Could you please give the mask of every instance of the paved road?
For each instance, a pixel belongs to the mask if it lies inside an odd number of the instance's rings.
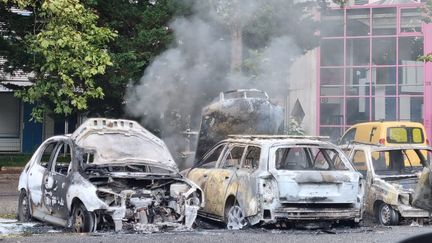
[[[238,243],[243,242],[269,242],[273,243],[284,242],[318,243],[348,242],[352,243],[359,242],[397,242],[411,236],[432,232],[432,227],[421,227],[398,226],[394,227],[362,227],[353,229],[347,228],[338,229],[325,232],[321,230],[276,230],[252,229],[239,231],[217,230],[196,230],[192,232],[177,232],[146,234],[105,233],[83,234],[61,233],[30,234],[30,233],[18,236],[10,236],[3,235],[1,242],[19,242],[23,243],[28,242],[60,242],[64,243],[71,242],[92,242],[96,243],[105,242],[126,242],[130,243],[137,242],[171,242],[175,243],[198,242],[234,242]]]
[[[64,243],[69,242],[92,242],[96,243],[105,242],[116,242],[120,241],[129,243],[136,242],[173,242],[177,243],[196,242],[234,242],[238,243],[243,242],[264,242],[268,243],[287,242],[317,243],[338,242],[397,242],[410,236],[432,232],[432,226],[414,227],[410,226],[410,222],[406,222],[404,226],[382,227],[366,221],[365,226],[356,228],[340,227],[329,230],[322,230],[266,229],[251,229],[239,231],[230,231],[219,229],[197,229],[191,232],[171,232],[147,234],[125,233],[116,233],[110,232],[87,234],[74,234],[65,232],[62,228],[56,228],[40,223],[21,224],[16,222],[6,220],[4,221],[0,220],[0,242],[60,242]],[[17,187],[19,174],[0,174],[0,214],[9,213],[15,213],[18,197]]]
[[[19,195],[17,190],[18,184],[19,174],[0,174],[0,215],[5,214],[9,214],[16,213],[17,204],[18,198]]]

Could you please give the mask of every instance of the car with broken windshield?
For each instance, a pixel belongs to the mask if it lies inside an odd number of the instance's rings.
[[[369,144],[354,143],[349,145],[345,145],[341,147],[345,151],[357,170],[363,174],[366,180],[365,203],[365,212],[375,217],[380,224],[385,225],[396,225],[403,219],[417,219],[421,221],[429,217],[429,213],[426,211],[413,206],[413,202],[417,196],[416,190],[421,172],[429,167],[430,163],[431,148],[423,145],[396,145],[388,146]]]
[[[118,231],[125,228],[144,228],[149,224],[163,227],[172,226],[191,227],[195,220],[197,211],[202,202],[202,192],[196,184],[178,174],[178,168],[167,148],[161,140],[133,121],[125,120],[98,119],[88,119],[72,135],[55,136],[48,139],[41,144],[25,167],[20,177],[18,189],[20,193],[18,207],[18,220],[27,221],[33,218],[54,224],[72,228],[77,232],[90,232],[102,227],[111,227]]]
[[[363,195],[363,187],[360,173],[356,172],[342,151],[336,146],[317,137],[266,135],[235,135],[218,143],[193,167],[182,172],[191,180],[201,187],[204,193],[205,206],[199,210],[199,215],[211,219],[225,222],[228,229],[240,229],[248,225],[267,224],[273,224],[279,222],[325,222],[346,221],[352,223],[358,223],[362,218],[361,206]]]

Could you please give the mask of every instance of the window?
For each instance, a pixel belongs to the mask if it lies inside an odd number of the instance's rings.
[[[416,150],[412,150],[396,149],[398,150],[376,151],[371,154],[374,170],[376,174],[385,176],[388,175],[414,174],[420,172],[423,168],[423,166],[427,166],[429,164],[426,160],[427,154],[422,151]]]
[[[421,32],[421,26],[422,22],[421,17],[421,9],[419,8],[413,8],[409,9],[401,9],[401,15],[400,32]]]
[[[223,168],[232,167],[237,167],[237,169],[240,165],[242,156],[245,148],[243,147],[233,147],[228,154],[223,164]]]
[[[353,161],[354,166],[358,171],[364,175],[366,175],[367,171],[367,164],[365,155],[364,151],[360,150],[356,150],[354,153],[352,161]]]
[[[0,95],[0,104],[2,104],[0,107],[0,112],[1,116],[0,123],[0,137],[19,137],[20,133],[19,124],[20,126],[20,102],[18,98],[14,97],[13,93],[5,93],[1,92]]]
[[[324,150],[315,148],[312,148],[311,150],[313,157],[312,166],[314,169],[323,170],[327,170],[330,168],[329,163],[326,157]]]
[[[369,38],[365,39],[361,38],[362,39],[347,39],[347,66],[354,66],[369,65],[370,60],[370,55],[369,51],[370,47],[370,43]]]
[[[260,159],[261,148],[253,146],[249,146],[246,151],[245,159],[243,163],[243,168],[251,169],[255,169],[259,167],[259,163]]]
[[[368,68],[362,67],[364,68],[347,68],[346,71],[346,86],[347,84],[346,90],[346,94],[349,95],[362,96],[369,95],[370,93],[370,69]]]
[[[347,10],[347,35],[350,36],[368,36],[370,33],[370,11],[367,7],[366,9],[353,9]]]
[[[376,9],[372,9],[372,31],[373,35],[395,35],[396,33],[397,26],[396,15],[396,8],[374,8]]]
[[[56,142],[51,142],[53,143],[48,144],[45,148],[41,156],[40,160],[38,164],[42,166],[43,167],[48,168],[48,165],[50,161],[54,155],[53,153],[54,149],[57,144]]]
[[[71,162],[72,162],[71,151],[71,147],[66,143],[61,143],[59,147],[57,148],[54,161],[54,171],[58,173],[63,175],[67,175],[69,171]]]
[[[305,148],[297,147],[294,147],[290,148],[281,148],[277,149],[276,154],[276,169],[281,170],[302,170],[310,167],[310,163],[307,157]]]
[[[372,59],[373,65],[395,65],[396,63],[396,38],[392,37],[391,38],[385,37],[387,38],[373,38],[372,43]]]
[[[276,169],[281,170],[348,170],[341,158],[339,153],[333,149],[329,149],[313,147],[290,147],[288,148],[278,148],[276,151],[276,159],[275,161]]]
[[[321,35],[325,37],[325,36],[329,36],[334,37],[339,36],[339,37],[344,35],[344,14],[343,10],[328,10],[322,19],[321,30]]]
[[[223,150],[225,146],[225,144],[222,144],[220,145],[214,149],[207,155],[206,156],[203,161],[198,167],[205,168],[214,168],[219,158],[221,153]]]
[[[343,119],[343,114],[344,102],[343,98],[325,97],[321,97],[320,102],[321,103],[320,116],[321,124],[324,125],[340,125],[344,124]]]
[[[345,135],[341,138],[340,144],[342,145],[344,144],[348,144],[352,141],[354,141],[356,132],[356,128],[351,128],[353,129],[348,130]]]
[[[321,86],[321,96],[340,96],[344,95],[344,69],[342,68],[321,68],[320,84]]]
[[[393,127],[387,129],[387,141],[390,143],[417,143],[419,144],[424,143],[424,139],[423,132],[421,128],[411,127]]]
[[[344,63],[344,40],[334,39],[327,40],[325,39],[321,41],[321,65],[324,66],[342,66]]]

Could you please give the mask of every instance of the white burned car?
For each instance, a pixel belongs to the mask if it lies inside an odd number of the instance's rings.
[[[77,232],[88,232],[96,230],[100,226],[110,226],[120,231],[127,224],[133,227],[139,225],[175,225],[191,227],[196,217],[197,211],[202,202],[202,192],[194,183],[178,174],[178,168],[165,145],[162,141],[135,122],[127,120],[89,119],[76,130],[72,135],[56,136],[48,139],[39,147],[25,167],[20,177],[18,189],[20,193],[18,209],[18,217],[20,221],[27,221],[34,218],[54,224],[72,228]]]
[[[420,184],[425,185],[422,191],[418,185],[421,173],[425,170],[427,173],[430,169],[431,147],[422,145],[406,144],[387,146],[357,143],[341,146],[351,160],[358,171],[363,174],[366,181],[365,200],[365,212],[375,217],[380,224],[385,225],[397,225],[402,218],[418,219],[422,220],[430,217],[429,212],[419,208],[431,209],[432,204],[429,181],[426,186],[425,179]]]
[[[362,219],[362,206],[363,191],[361,174],[356,172],[341,150],[330,143],[311,137],[249,135],[238,135],[222,141],[216,145],[192,168],[182,172],[190,179],[200,186],[204,192],[205,206],[198,212],[202,216],[227,223],[228,229],[239,229],[248,225],[276,223],[280,221],[295,222],[301,221],[305,222],[346,221],[357,223]]]

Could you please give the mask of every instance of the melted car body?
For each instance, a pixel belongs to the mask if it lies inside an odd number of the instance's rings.
[[[363,191],[361,176],[351,165],[341,150],[330,143],[310,137],[303,137],[260,135],[237,135],[220,142],[204,156],[203,160],[194,167],[182,172],[204,190],[205,205],[198,213],[204,217],[225,222],[230,229],[238,229],[248,225],[254,225],[259,223],[270,224],[280,221],[334,221],[343,220],[358,222],[362,219],[361,202]]]
[[[77,232],[93,231],[103,225],[111,226],[116,230],[121,230],[125,225],[152,224],[177,224],[191,227],[196,217],[196,213],[202,202],[202,192],[194,183],[180,175],[176,165],[164,143],[158,138],[133,121],[125,120],[113,120],[100,118],[88,120],[77,129],[72,135],[56,136],[48,139],[38,148],[20,176],[18,189],[21,193],[19,205],[19,218],[23,220],[33,217],[40,220],[59,225],[72,227]]]
[[[414,206],[413,201],[417,197],[415,192],[421,172],[429,167],[429,159],[431,151],[430,147],[422,145],[410,145],[388,146],[365,144],[358,144],[354,144],[342,146],[342,149],[346,151],[355,168],[364,175],[366,179],[365,206],[365,212],[376,217],[378,222],[384,225],[393,225],[398,224],[401,218],[426,218],[430,216],[428,212]]]

